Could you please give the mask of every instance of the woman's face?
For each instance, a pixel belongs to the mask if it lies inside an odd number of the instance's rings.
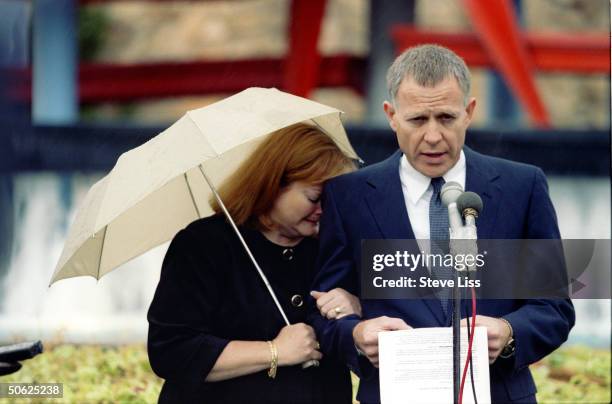
[[[279,231],[281,236],[290,239],[295,239],[314,236],[318,234],[320,216],[322,212],[320,201],[322,186],[298,181],[283,188],[268,216],[277,231]]]

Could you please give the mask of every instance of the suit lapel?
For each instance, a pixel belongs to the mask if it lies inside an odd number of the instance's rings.
[[[402,154],[399,150],[382,163],[378,168],[368,179],[369,188],[365,196],[366,202],[379,228],[382,238],[391,239],[414,239],[414,234],[407,213],[399,175],[399,164]]]
[[[465,146],[464,150],[466,157],[466,191],[471,191],[476,193],[482,198],[483,204],[483,210],[477,220],[477,233],[479,239],[492,238],[495,234],[495,224],[497,219],[499,203],[494,201],[500,201],[502,197],[502,190],[497,181],[500,175],[494,166],[486,161],[484,157]]]
[[[383,238],[388,239],[415,239],[414,233],[409,220],[407,212],[399,174],[400,159],[403,155],[401,151],[397,151],[379,166],[377,170],[368,179],[369,189],[365,196],[366,202],[371,212]],[[430,289],[417,288],[423,298],[409,301],[414,304],[421,302],[426,306],[441,325],[446,325],[445,317],[439,301]],[[426,270],[420,266],[416,274],[417,279],[421,276],[429,276]],[[413,253],[419,253],[419,248],[415,241]]]

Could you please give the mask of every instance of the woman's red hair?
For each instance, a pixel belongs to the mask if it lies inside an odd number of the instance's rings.
[[[253,153],[219,188],[219,193],[223,202],[237,225],[246,224],[261,229],[270,227],[264,217],[272,208],[283,187],[297,181],[313,184],[320,184],[332,177],[351,171],[356,168],[352,160],[343,153],[331,138],[315,127],[300,123],[284,128],[273,133],[259,145]],[[211,198],[211,205],[216,214],[222,211],[215,200]]]

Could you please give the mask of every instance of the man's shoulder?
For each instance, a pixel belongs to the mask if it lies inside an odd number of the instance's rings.
[[[504,177],[523,178],[527,177],[532,178],[537,173],[541,173],[542,171],[539,167],[529,164],[506,159],[477,152],[467,147],[464,149],[468,165],[474,164],[485,169],[492,169],[496,172]]]
[[[399,169],[398,166],[401,153],[399,149],[386,159],[346,174],[341,175],[332,179],[328,183],[330,184],[335,188],[353,187],[360,184],[366,183],[374,178],[384,176],[395,166]]]

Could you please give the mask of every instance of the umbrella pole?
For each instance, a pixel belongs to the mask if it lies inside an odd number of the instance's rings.
[[[199,164],[199,168],[202,174],[212,191],[216,199],[230,223],[235,232],[250,258],[256,269],[260,277],[263,281],[271,296],[286,325],[291,325],[271,286],[267,278],[263,272],[245,241],[236,225],[220,197],[216,189],[204,171],[202,166]]]
[[[290,323],[267,278],[261,269],[255,258],[228,211],[220,197],[215,187],[205,173],[201,164],[200,163],[199,169],[214,195],[216,200],[226,216],[239,239],[242,244],[255,267],[260,277],[264,283],[267,289],[283,319],[286,325],[290,325]],[[312,366],[318,366],[319,362],[315,360],[310,360],[302,364],[302,368],[306,368]]]

